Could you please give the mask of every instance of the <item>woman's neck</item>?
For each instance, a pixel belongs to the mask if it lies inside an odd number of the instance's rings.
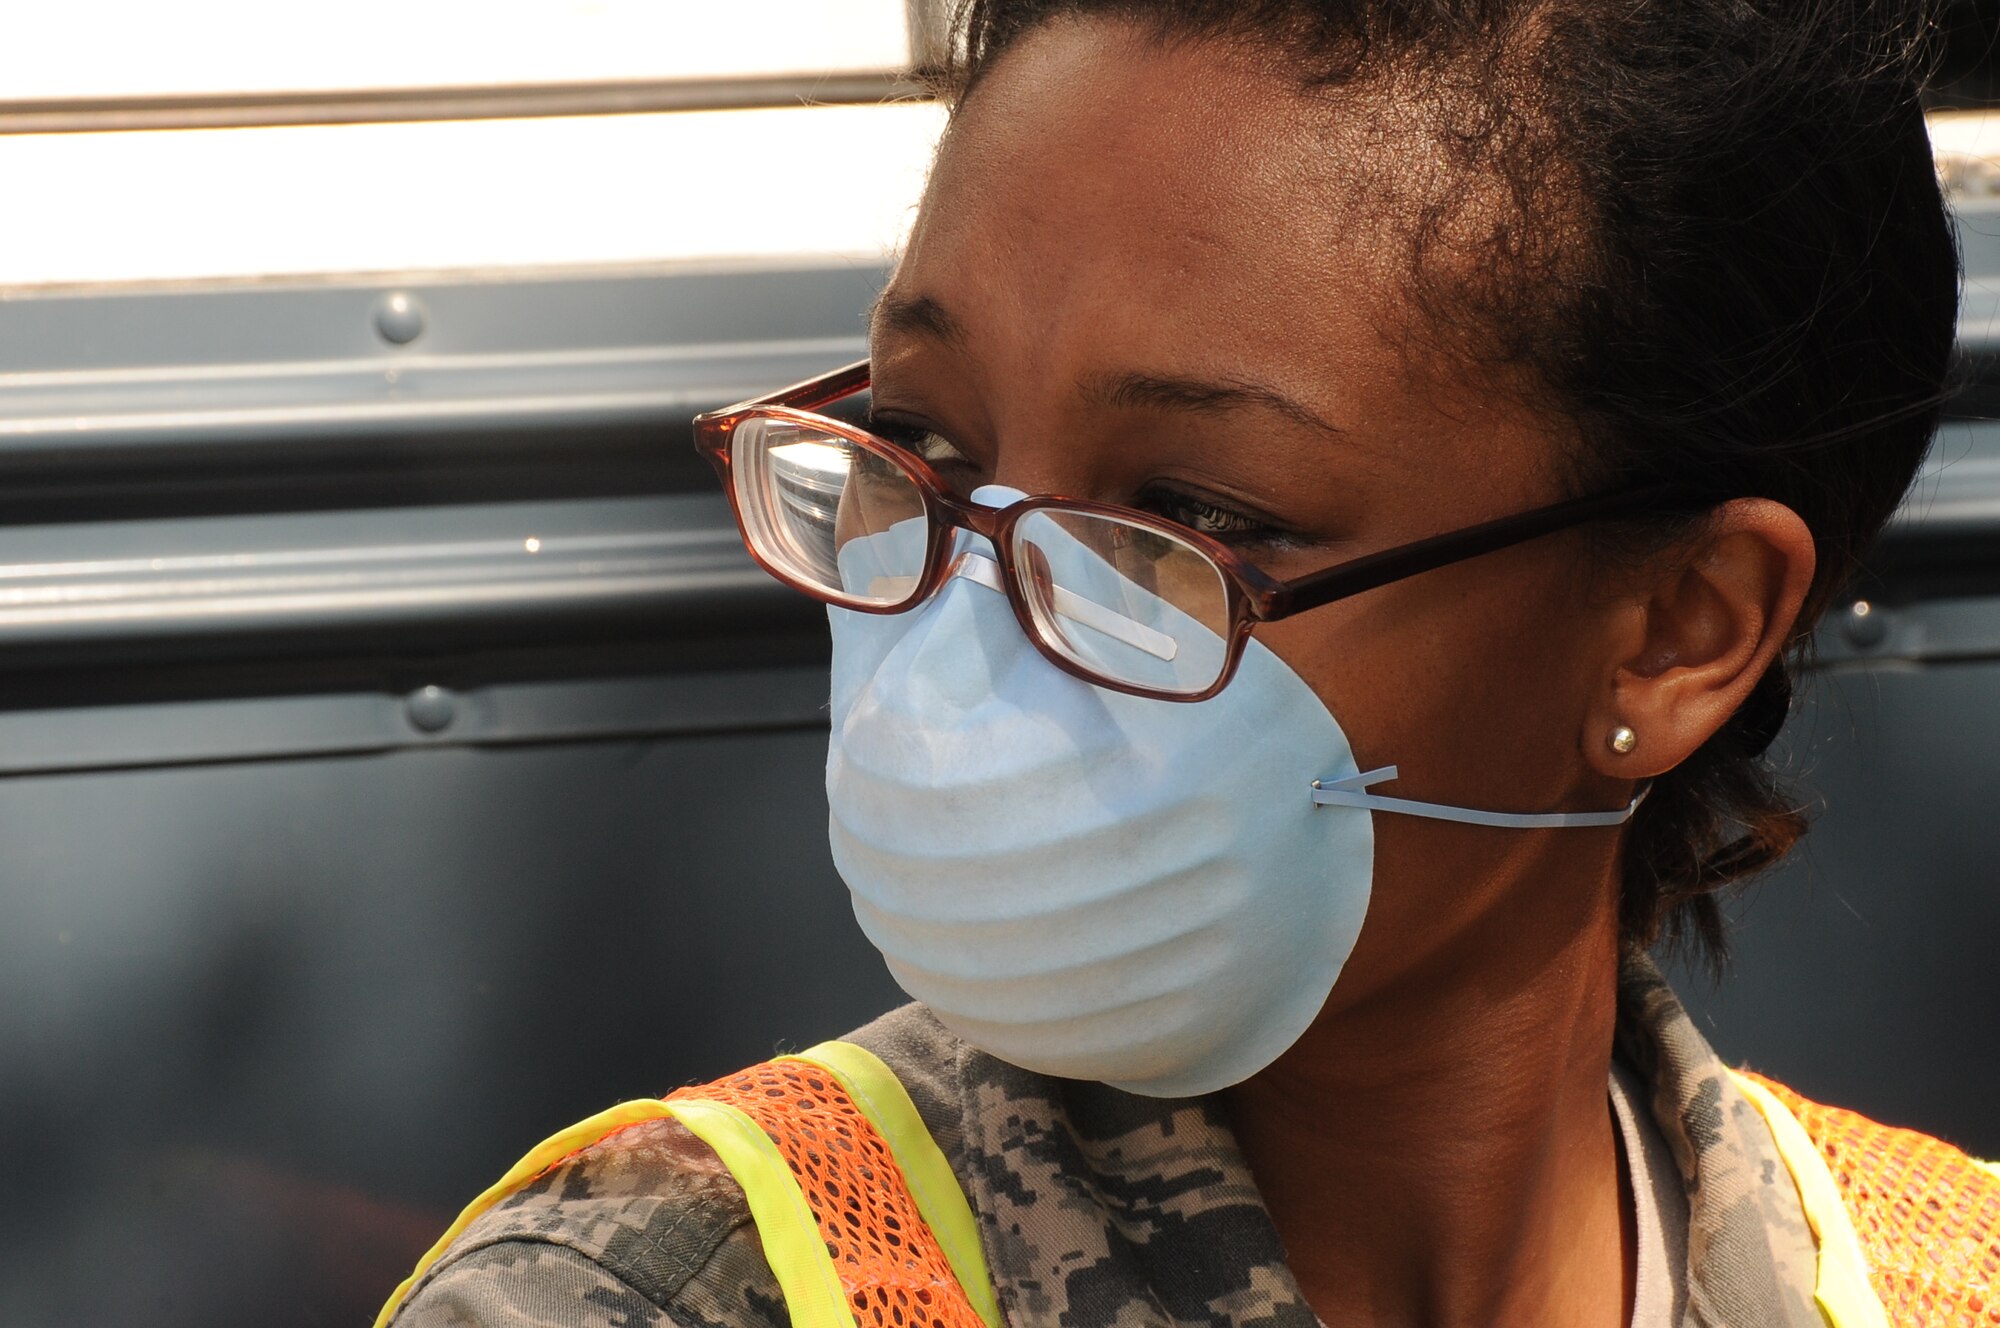
[[[1619,940],[1615,890],[1600,875],[1593,890],[1496,890],[1497,898],[1515,901],[1354,1005],[1335,999],[1307,1035],[1274,1066],[1228,1093],[1236,1132],[1308,1300],[1328,1328],[1461,1328],[1530,1323],[1542,1328],[1623,1328],[1629,1304],[1631,1270],[1618,1146],[1606,1088],[1615,1022]],[[1550,916],[1563,896],[1580,901],[1568,926]]]

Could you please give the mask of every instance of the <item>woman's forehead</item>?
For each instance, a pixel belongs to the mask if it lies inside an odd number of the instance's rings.
[[[1342,379],[1406,379],[1421,336],[1409,295],[1410,241],[1395,195],[1424,190],[1435,159],[1416,135],[1393,130],[1367,96],[1328,98],[1306,94],[1257,54],[1214,43],[1162,43],[1116,23],[1064,21],[1031,33],[994,64],[960,108],[943,146],[892,292],[945,307],[980,353],[1088,360],[1115,346],[1151,363],[1225,352],[1253,368]]]

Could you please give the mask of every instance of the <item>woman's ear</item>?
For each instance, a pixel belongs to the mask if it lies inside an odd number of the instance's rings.
[[[1718,731],[1744,701],[1790,639],[1817,566],[1813,539],[1803,520],[1788,507],[1768,499],[1738,499],[1716,508],[1699,537],[1642,579],[1614,616],[1612,669],[1603,699],[1586,721],[1583,750],[1593,768],[1616,779],[1649,779],[1676,767]]]

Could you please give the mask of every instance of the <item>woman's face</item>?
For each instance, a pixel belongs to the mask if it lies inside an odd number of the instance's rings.
[[[874,405],[884,432],[911,439],[963,492],[984,483],[1137,506],[1217,536],[1281,578],[1558,499],[1562,434],[1486,374],[1457,371],[1406,292],[1410,258],[1397,200],[1431,176],[1432,149],[1367,95],[1317,102],[1293,91],[1275,64],[1210,43],[1157,44],[1116,23],[1061,21],[1036,30],[1000,60],[955,116],[902,262],[879,306],[873,329]],[[1361,768],[1398,764],[1397,796],[1520,811],[1617,805],[1621,792],[1582,759],[1587,712],[1603,691],[1602,623],[1576,536],[1559,536],[1422,575],[1258,629],[1256,636],[1314,688],[1347,732]],[[1377,816],[1376,888],[1367,928],[1334,1000],[1355,998],[1447,949],[1493,906],[1504,855],[1543,853],[1552,838]]]

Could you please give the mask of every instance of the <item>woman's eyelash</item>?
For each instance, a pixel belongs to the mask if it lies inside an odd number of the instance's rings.
[[[1228,542],[1261,542],[1285,540],[1287,535],[1264,519],[1246,512],[1201,499],[1180,491],[1155,486],[1141,492],[1139,505],[1192,530]]]
[[[1179,525],[1227,543],[1285,545],[1296,542],[1294,536],[1263,517],[1170,488],[1154,485],[1141,490],[1134,505],[1165,517]],[[925,425],[893,417],[869,417],[867,428],[937,469],[948,470],[973,464],[950,440]]]
[[[866,426],[875,434],[934,466],[963,462],[967,459],[949,440],[925,426],[897,419],[871,416]]]

